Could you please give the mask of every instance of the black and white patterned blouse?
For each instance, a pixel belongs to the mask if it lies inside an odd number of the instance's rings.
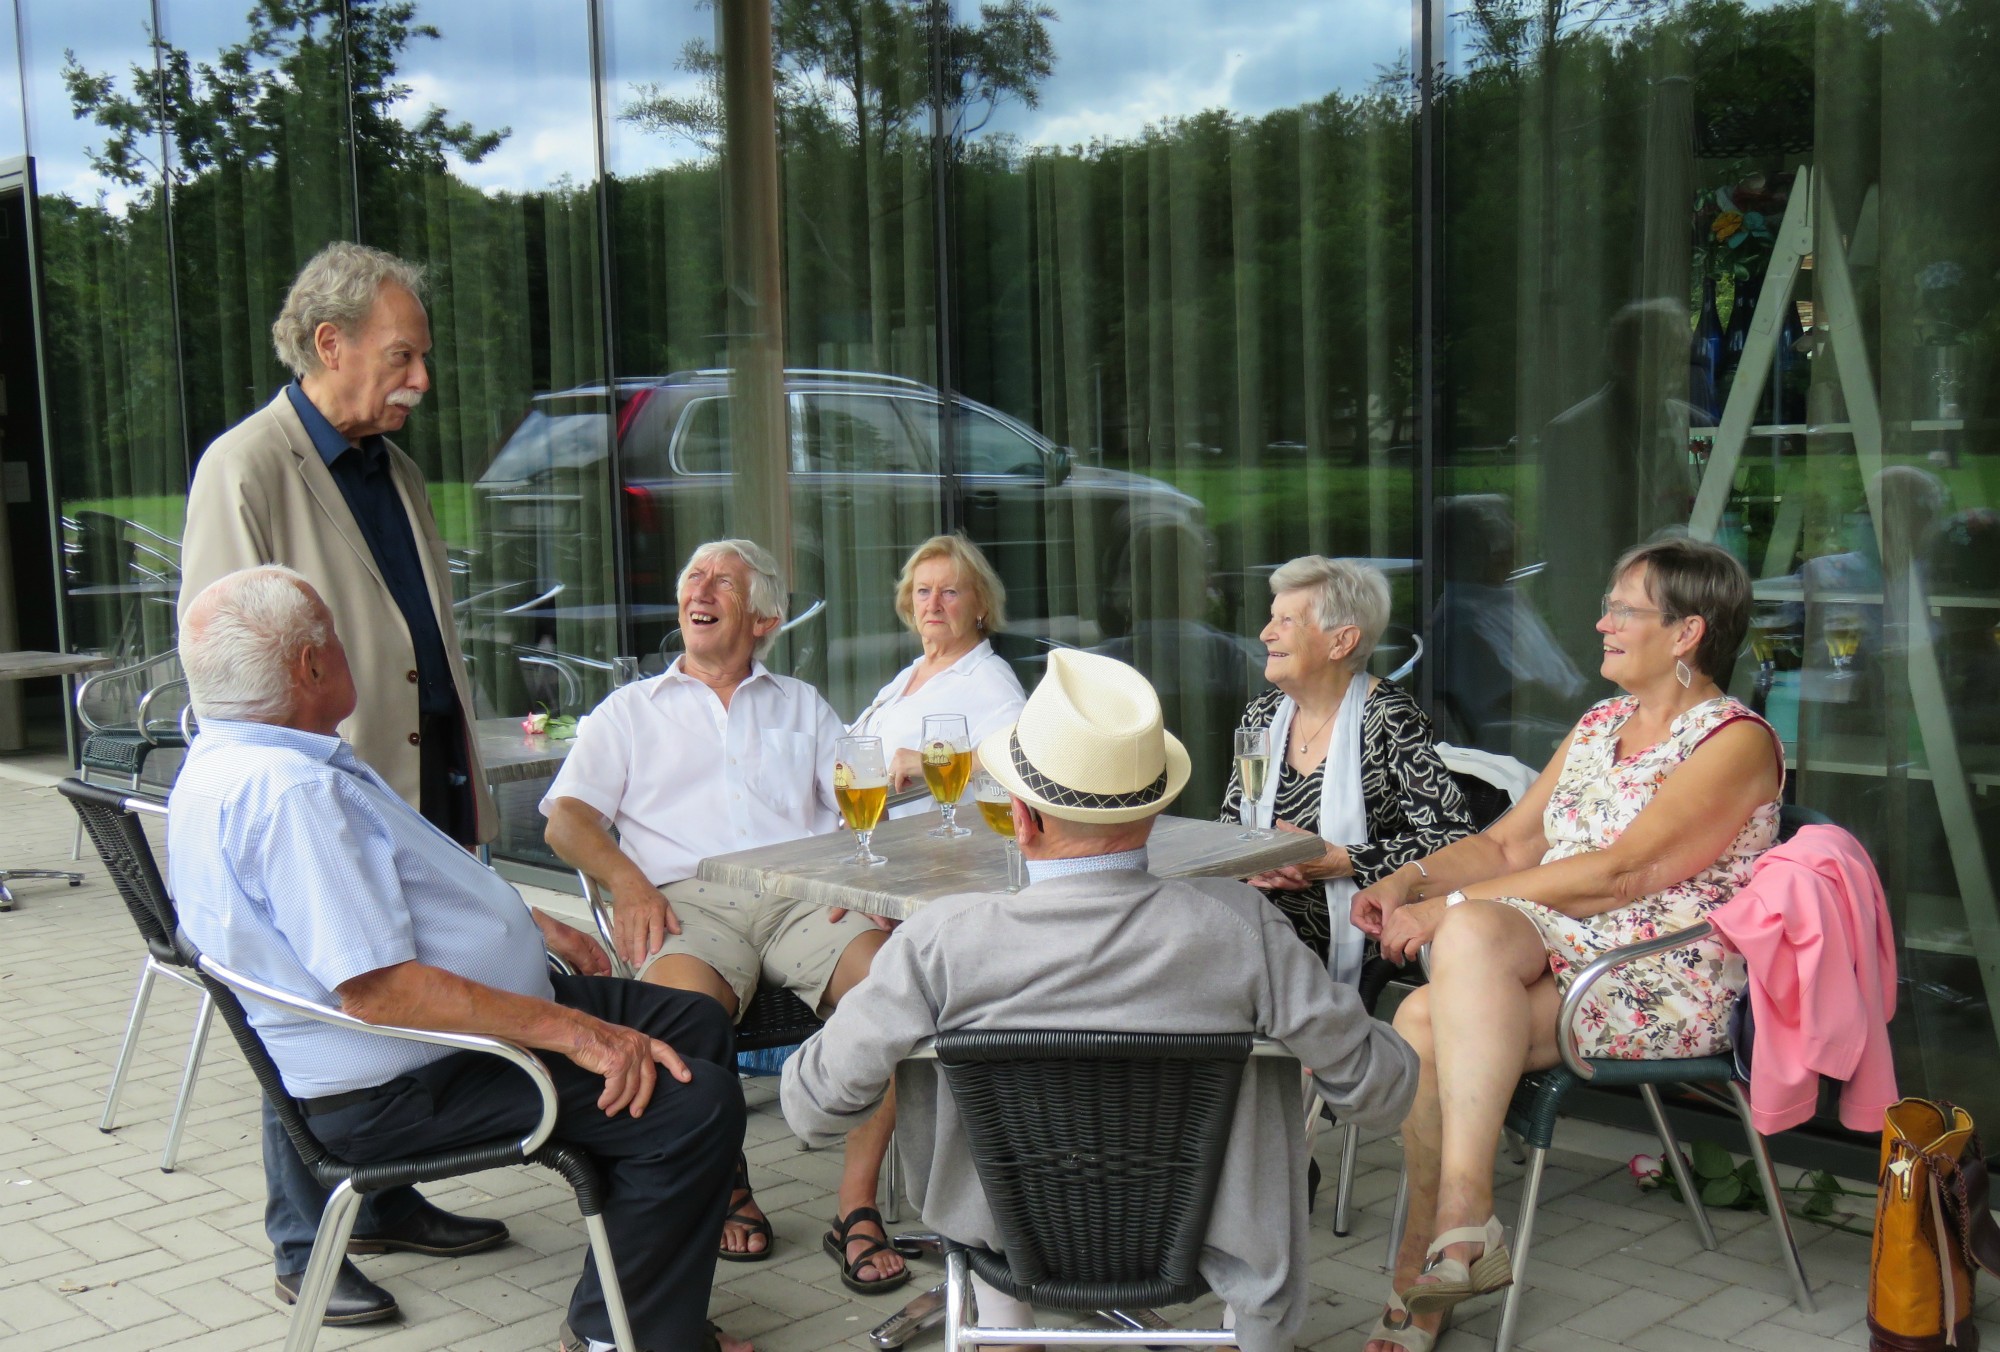
[[[1463,793],[1437,754],[1431,725],[1413,697],[1386,679],[1377,683],[1364,704],[1362,727],[1362,788],[1371,841],[1347,845],[1357,884],[1365,888],[1412,860],[1422,858],[1472,833],[1471,817]],[[1318,830],[1323,767],[1302,775],[1290,765],[1283,748],[1273,748],[1278,776],[1273,815],[1311,832]],[[1303,940],[1324,958],[1330,937],[1324,884],[1315,882],[1302,891],[1269,890],[1265,894],[1290,921]],[[1251,699],[1238,726],[1242,728],[1270,727],[1284,694],[1273,688]],[[1242,786],[1233,767],[1218,819],[1232,822],[1240,819]]]

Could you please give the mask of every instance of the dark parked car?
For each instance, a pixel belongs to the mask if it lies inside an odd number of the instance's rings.
[[[1126,632],[1132,621],[1134,558],[1144,561],[1156,531],[1208,541],[1199,502],[1157,479],[1078,463],[1070,451],[1002,412],[907,379],[853,372],[791,370],[786,373],[795,591],[827,599],[828,659],[837,685],[858,687],[885,677],[907,658],[908,642],[893,614],[893,583],[908,551],[952,519],[985,549],[1008,588],[1011,626],[1021,635],[1090,645]],[[673,627],[673,580],[691,547],[729,531],[732,459],[728,371],[698,371],[617,384],[614,394],[630,596],[641,641],[648,647]],[[594,519],[610,427],[602,385],[538,396],[474,487],[490,579],[521,583],[533,595],[560,579],[581,577],[577,542],[603,529]],[[943,472],[947,444],[957,473]]]

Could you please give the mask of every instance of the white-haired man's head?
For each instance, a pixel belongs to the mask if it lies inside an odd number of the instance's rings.
[[[713,663],[747,666],[751,657],[763,658],[774,644],[785,616],[785,585],[775,558],[761,546],[747,539],[724,539],[697,546],[677,581],[683,644],[689,656]]]
[[[306,395],[335,428],[352,440],[398,432],[431,386],[425,358],[433,345],[423,303],[424,269],[382,251],[347,241],[335,241],[316,254],[299,273],[272,328],[274,346],[281,360],[298,376]]]
[[[229,573],[205,587],[189,606],[178,644],[195,714],[200,721],[225,720],[277,724],[330,735],[354,709],[355,691],[344,650],[327,607],[305,578],[287,567],[269,565]]]

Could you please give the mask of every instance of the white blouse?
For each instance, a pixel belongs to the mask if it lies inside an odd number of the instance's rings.
[[[918,748],[925,715],[957,713],[965,717],[973,747],[1016,721],[1025,701],[1025,691],[1009,665],[983,640],[949,667],[930,678],[914,696],[904,693],[922,660],[921,656],[889,681],[849,727],[849,734],[878,736],[883,740],[885,760],[892,759],[897,750]],[[927,797],[891,808],[889,817],[906,817],[934,810]]]

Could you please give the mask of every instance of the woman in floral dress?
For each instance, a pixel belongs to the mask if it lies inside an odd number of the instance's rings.
[[[1429,943],[1431,982],[1401,1005],[1395,1023],[1423,1060],[1418,1096],[1402,1131],[1409,1184],[1409,1215],[1388,1308],[1369,1337],[1368,1352],[1428,1352],[1449,1307],[1512,1281],[1504,1231],[1492,1213],[1493,1161],[1507,1106],[1522,1073],[1558,1064],[1555,1015],[1574,975],[1610,949],[1695,925],[1749,880],[1754,859],[1777,840],[1783,749],[1769,725],[1719,688],[1747,632],[1750,580],[1734,557],[1711,545],[1674,538],[1634,549],[1619,561],[1597,630],[1603,636],[1602,674],[1627,692],[1590,708],[1515,809],[1486,831],[1411,863],[1355,896],[1353,917],[1392,960],[1408,961]],[[1705,1055],[1727,1046],[1727,1015],[1746,978],[1741,962],[1709,938],[1624,966],[1593,987],[1582,1017],[1584,1056],[1641,1059]]]

